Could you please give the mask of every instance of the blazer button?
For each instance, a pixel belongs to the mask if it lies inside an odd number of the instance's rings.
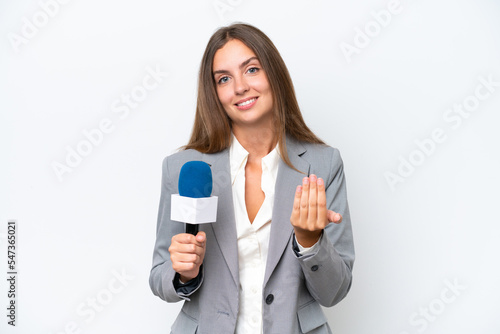
[[[311,269],[313,272],[318,270],[319,269],[318,265],[313,265],[311,268]]]
[[[273,294],[269,294],[266,298],[266,304],[270,305],[273,302],[274,298]]]

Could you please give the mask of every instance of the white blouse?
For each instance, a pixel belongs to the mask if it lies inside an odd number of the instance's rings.
[[[236,223],[238,252],[240,290],[239,307],[236,329],[236,334],[257,334],[262,332],[263,283],[269,243],[274,197],[274,191],[278,169],[279,156],[276,147],[262,159],[262,172],[261,187],[265,195],[264,201],[253,222],[249,221],[245,200],[245,168],[249,154],[234,137],[230,149],[230,163],[233,199]]]
[[[256,334],[264,332],[262,326],[263,288],[263,283],[269,244],[275,187],[280,159],[277,146],[266,156],[262,158],[262,170],[261,187],[265,195],[264,201],[253,222],[250,222],[246,208],[245,195],[245,168],[249,154],[233,135],[233,140],[229,151],[233,201],[236,224],[238,253],[240,293],[238,314],[235,334]],[[318,243],[309,248],[303,247],[297,242],[301,256],[315,252]]]

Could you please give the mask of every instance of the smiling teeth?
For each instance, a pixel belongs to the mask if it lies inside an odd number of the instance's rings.
[[[253,98],[251,99],[239,104],[236,105],[238,106],[243,106],[253,103],[256,99],[257,98]]]

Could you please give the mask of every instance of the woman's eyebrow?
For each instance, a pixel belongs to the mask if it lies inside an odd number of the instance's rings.
[[[257,60],[259,59],[255,56],[249,58],[240,64],[239,67],[240,69],[244,67],[249,64],[252,60]],[[226,74],[230,72],[226,70],[217,70],[213,72],[213,76],[214,75],[222,73]]]
[[[239,67],[240,67],[240,69],[244,67],[249,64],[252,60],[257,60],[259,59],[255,56],[253,57],[251,57],[242,63],[241,63]]]

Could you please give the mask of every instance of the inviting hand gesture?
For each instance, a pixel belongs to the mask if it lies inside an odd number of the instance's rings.
[[[331,222],[340,223],[342,220],[342,215],[326,208],[326,196],[324,183],[323,179],[318,178],[313,174],[308,177],[304,177],[302,185],[297,186],[292,213],[290,220],[294,228],[296,238],[300,245],[304,247],[310,247],[318,241],[323,229]]]

